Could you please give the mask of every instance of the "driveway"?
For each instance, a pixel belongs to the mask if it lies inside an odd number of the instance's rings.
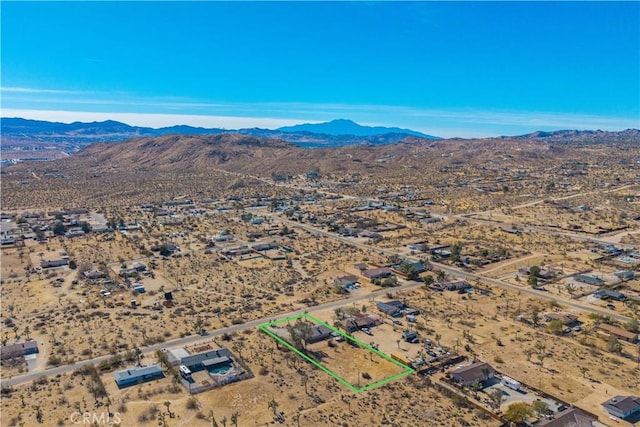
[[[558,408],[561,404],[552,399],[547,398],[543,398],[537,395],[532,391],[527,391],[522,389],[518,391],[512,389],[497,381],[496,383],[485,388],[481,391],[487,394],[491,393],[495,389],[502,391],[503,397],[501,408],[504,411],[510,404],[518,402],[524,402],[528,404],[531,404],[537,400],[541,400],[545,402],[551,411],[557,412]]]

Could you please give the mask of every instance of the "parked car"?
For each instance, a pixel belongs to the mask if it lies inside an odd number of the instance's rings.
[[[396,319],[393,319],[393,324],[397,325],[402,326],[403,324],[400,320]]]
[[[365,327],[361,329],[365,334],[370,335],[372,336],[373,334],[369,328]]]

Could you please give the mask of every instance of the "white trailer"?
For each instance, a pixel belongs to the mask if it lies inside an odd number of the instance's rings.
[[[517,391],[520,390],[521,384],[517,381],[509,377],[505,376],[503,376],[501,380],[501,383],[506,386],[512,389]]]

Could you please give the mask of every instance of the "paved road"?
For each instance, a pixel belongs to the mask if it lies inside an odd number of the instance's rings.
[[[361,301],[373,299],[382,296],[391,291],[395,292],[419,287],[424,284],[420,282],[409,282],[401,286],[353,296],[338,300],[273,316],[266,317],[212,331],[207,336],[195,335],[139,348],[143,354],[153,353],[164,348],[181,347],[227,334],[231,334],[254,328],[263,323],[273,320],[277,320],[307,312],[310,313],[327,310],[331,310]],[[43,371],[26,374],[7,379],[2,379],[0,383],[1,387],[24,384],[42,377],[47,377],[70,373],[83,366],[94,364],[98,364],[111,358],[111,354],[77,362],[67,365],[51,368]]]
[[[611,245],[612,243],[606,239],[562,231],[555,230],[539,226],[518,224],[518,230],[525,233],[536,233],[549,235],[559,237],[564,237],[576,240],[586,241],[602,245]],[[497,221],[471,217],[464,215],[441,214],[437,216],[459,219],[463,221],[466,221],[483,225],[487,225],[504,228],[510,227],[511,223]],[[636,246],[631,244],[617,243],[616,246],[626,249],[630,249]]]
[[[435,262],[429,261],[433,266],[438,268],[453,276],[468,280],[478,280],[491,285],[533,296],[534,297],[550,301],[554,301],[567,306],[585,311],[609,316],[613,319],[623,322],[631,320],[630,318],[625,316],[614,313],[608,310],[593,306],[579,301],[567,299],[528,287],[522,287],[504,282],[496,279],[489,278],[453,267]],[[398,255],[397,251],[382,248],[356,241],[352,238],[343,237],[327,231],[319,229],[309,225],[280,218],[278,220],[286,223],[291,227],[298,227],[310,232],[339,240],[347,244],[363,249],[373,250],[388,255]],[[403,257],[417,262],[419,259],[415,257],[403,255]]]
[[[323,310],[330,310],[360,301],[374,298],[384,295],[390,291],[394,292],[419,287],[423,283],[415,282],[410,282],[404,285],[390,289],[384,289],[370,293],[353,296],[343,299],[293,311],[275,316],[271,316],[224,328],[213,331],[206,337],[195,335],[140,348],[144,354],[151,353],[164,348],[184,346],[213,337],[234,333],[256,327],[261,324],[270,321],[284,318],[305,312],[315,312]],[[455,277],[470,280],[479,280],[485,283],[545,300],[555,301],[566,306],[585,311],[609,316],[617,321],[628,322],[630,318],[596,307],[578,301],[561,298],[532,288],[516,286],[496,279],[487,278],[477,274],[460,270],[456,268],[431,261],[432,265]],[[96,364],[109,359],[112,355],[106,355],[66,365],[27,374],[0,381],[1,386],[18,385],[32,381],[43,376],[53,376],[68,373],[88,364]],[[274,216],[274,220],[288,224],[288,226],[301,228],[311,233],[331,238],[361,249],[376,251],[388,255],[398,255],[397,251],[382,248],[356,241],[352,238],[343,237],[327,231],[305,224]],[[404,257],[418,262],[416,257]]]

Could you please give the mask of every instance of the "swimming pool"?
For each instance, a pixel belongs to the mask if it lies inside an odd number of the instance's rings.
[[[231,370],[232,366],[230,365],[223,365],[215,367],[214,367],[208,370],[208,372],[212,375],[224,375],[229,371]]]

